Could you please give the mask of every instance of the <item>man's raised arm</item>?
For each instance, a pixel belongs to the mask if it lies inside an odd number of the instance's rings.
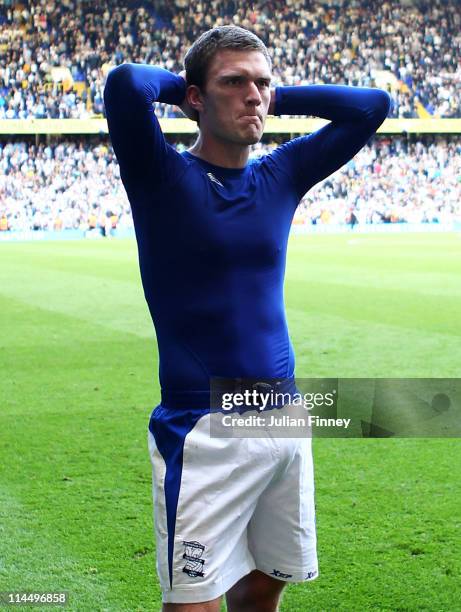
[[[330,175],[354,156],[367,142],[387,117],[391,102],[389,94],[380,89],[331,85],[313,85],[309,86],[277,87],[272,105],[274,115],[309,115],[331,120],[329,124],[309,135],[295,139],[276,149],[273,156],[280,163],[287,162],[287,169],[291,170],[300,198],[314,185]]]
[[[174,163],[179,163],[174,151],[165,141],[153,109],[153,101],[179,105],[184,101],[186,85],[183,78],[159,67],[141,64],[131,64],[127,63],[114,68],[108,75],[104,92],[104,100],[111,141],[120,166],[121,177],[128,194],[141,194],[145,188],[150,189],[152,185],[168,179]]]

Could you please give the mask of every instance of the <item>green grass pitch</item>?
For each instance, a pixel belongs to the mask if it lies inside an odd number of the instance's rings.
[[[158,399],[157,360],[153,332],[140,284],[135,243],[129,240],[0,244],[0,396],[0,590],[68,591],[71,611],[159,611],[160,594],[155,572],[155,547],[152,533],[150,468],[146,445],[147,417]],[[335,610],[407,610],[448,611],[461,610],[461,520],[460,516],[461,446],[457,439],[318,439],[314,443],[316,473],[318,542],[321,577],[315,582],[288,587],[280,610],[319,612]],[[350,234],[342,236],[294,236],[290,243],[285,296],[290,330],[297,357],[297,375],[307,377],[459,377],[461,360],[461,234],[390,235]]]

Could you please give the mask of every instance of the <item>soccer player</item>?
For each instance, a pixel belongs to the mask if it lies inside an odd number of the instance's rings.
[[[207,31],[192,45],[185,57],[185,71],[178,76],[156,66],[124,64],[109,72],[104,96],[110,135],[133,213],[143,287],[156,331],[160,362],[161,404],[153,411],[149,425],[149,446],[153,469],[157,562],[165,610],[217,612],[225,592],[229,611],[275,611],[285,583],[316,579],[317,573],[313,472],[310,438],[214,438],[210,436],[210,378],[294,378],[294,358],[286,323],[283,300],[283,285],[287,243],[292,218],[301,197],[313,186],[351,159],[366,144],[388,114],[390,99],[387,93],[378,89],[326,85],[271,88],[271,59],[261,39],[240,27],[224,26]],[[261,140],[267,114],[315,115],[331,121],[312,135],[292,139],[259,159],[249,161],[250,146]],[[154,112],[153,102],[175,104],[199,123],[199,136],[191,149],[180,154],[165,141]]]

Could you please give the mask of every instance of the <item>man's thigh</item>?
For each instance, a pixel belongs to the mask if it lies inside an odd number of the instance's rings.
[[[161,407],[154,412],[150,425],[149,447],[153,470],[157,568],[165,603],[197,603],[211,600],[222,595],[244,576],[255,569],[255,562],[249,549],[247,528],[262,493],[272,479],[278,463],[278,453],[273,440],[267,439],[254,446],[245,438],[211,438],[210,433],[210,414],[205,414],[186,427],[184,414],[176,417]],[[181,440],[176,437],[181,428],[186,433]],[[175,439],[169,442],[169,435]]]
[[[228,612],[276,612],[282,591],[286,583],[280,580],[271,577],[258,570],[255,570],[241,579],[227,592],[226,599]]]
[[[179,604],[171,603],[164,603],[162,608],[162,612],[220,612],[221,606],[221,596],[215,599],[207,602]]]
[[[273,479],[260,496],[254,513],[248,526],[248,540],[250,550],[255,560],[256,568],[274,578],[289,582],[299,582],[315,579],[318,575],[318,563],[317,559],[314,492],[314,480],[311,438],[288,439],[280,438],[279,443],[281,463],[277,477]]]

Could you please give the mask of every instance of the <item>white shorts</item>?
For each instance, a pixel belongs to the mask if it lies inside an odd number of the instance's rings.
[[[310,438],[210,438],[210,418],[217,416],[197,409],[188,410],[168,409],[160,405],[152,413],[148,435],[149,449],[153,470],[153,491],[158,573],[165,603],[193,603],[211,600],[225,593],[243,576],[256,569],[278,579],[289,582],[312,580],[318,576],[316,545],[313,466]]]

